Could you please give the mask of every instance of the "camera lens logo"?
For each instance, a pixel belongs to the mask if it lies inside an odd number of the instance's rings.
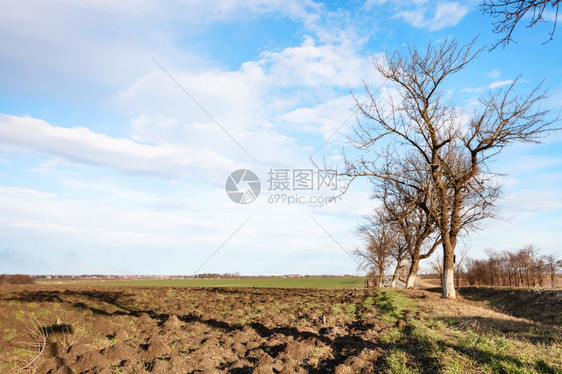
[[[227,194],[232,201],[239,204],[248,204],[256,200],[260,192],[261,186],[260,180],[256,174],[250,170],[246,169],[240,169],[231,173],[227,179],[225,187]]]

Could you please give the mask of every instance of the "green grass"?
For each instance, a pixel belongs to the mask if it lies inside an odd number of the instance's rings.
[[[309,278],[277,278],[231,279],[181,279],[159,280],[137,280],[115,281],[96,281],[98,280],[72,282],[72,284],[102,285],[115,286],[149,286],[172,287],[246,287],[269,288],[301,288],[334,289],[362,288],[366,279],[362,277],[347,278],[341,277],[311,277]],[[54,282],[42,282],[46,284]]]
[[[562,355],[562,339],[556,327],[544,329],[541,335],[535,337],[535,344],[524,338],[527,329],[532,329],[532,325],[510,321],[513,327],[505,333],[501,321],[492,318],[487,326],[474,331],[469,327],[448,324],[441,314],[447,311],[443,309],[425,310],[415,299],[409,298],[405,292],[394,290],[377,290],[372,296],[379,313],[377,318],[390,328],[379,338],[390,347],[383,355],[387,373],[436,373],[453,374],[470,372],[487,373],[562,373]],[[433,303],[439,303],[444,301],[437,300]]]

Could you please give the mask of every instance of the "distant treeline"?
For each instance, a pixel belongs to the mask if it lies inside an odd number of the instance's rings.
[[[562,267],[562,261],[553,255],[540,255],[538,249],[531,245],[523,248],[515,252],[504,251],[498,252],[491,250],[486,251],[488,258],[479,260],[475,259],[467,259],[465,266],[464,276],[467,282],[471,285],[507,286],[514,287],[549,287],[556,287],[556,277],[557,273]]]
[[[1,274],[0,277],[0,284],[31,284],[35,283],[35,279],[32,277],[28,275],[16,274]]]
[[[340,278],[359,277],[361,276],[347,275],[304,275],[298,274],[276,275],[258,275],[252,276],[246,275],[242,275],[238,273],[225,273],[221,274],[217,273],[203,273],[190,276],[186,276],[185,278],[203,279],[253,279],[278,278]]]
[[[201,273],[203,274],[187,275],[106,275],[94,274],[72,275],[36,275],[32,278],[39,279],[92,279],[90,278],[99,279],[254,279],[277,278],[344,278],[363,277],[358,275],[350,275],[346,274],[340,275],[325,274],[321,275],[305,275],[297,274],[275,275],[242,275],[239,273]]]

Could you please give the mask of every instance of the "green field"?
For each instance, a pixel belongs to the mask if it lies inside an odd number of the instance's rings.
[[[43,284],[64,283],[95,285],[130,286],[149,286],[172,287],[247,287],[270,288],[304,288],[335,289],[358,288],[364,287],[365,277],[311,277],[309,278],[264,278],[242,279],[180,279],[158,280],[149,279],[147,280],[113,280],[109,281],[97,280],[77,280],[73,281],[69,280],[56,280],[42,281]]]

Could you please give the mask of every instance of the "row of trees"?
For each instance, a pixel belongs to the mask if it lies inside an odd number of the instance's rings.
[[[536,247],[529,245],[515,252],[504,251],[498,252],[491,250],[487,250],[487,258],[482,260],[468,259],[465,265],[465,272],[464,276],[467,282],[472,285],[510,286],[513,287],[543,287],[547,286],[556,287],[557,283],[556,277],[559,270],[562,269],[562,259],[558,259],[555,255],[541,255],[539,251]]]
[[[373,58],[374,67],[389,83],[391,91],[379,96],[367,87],[368,101],[355,99],[361,116],[349,140],[355,151],[350,155],[344,153],[345,169],[339,172],[351,181],[358,177],[370,177],[374,187],[373,195],[381,204],[360,231],[367,241],[366,251],[356,252],[365,262],[373,264],[381,274],[383,252],[396,253],[397,258],[405,252],[411,261],[407,287],[412,287],[420,260],[429,256],[440,246],[443,258],[443,298],[455,298],[454,266],[455,250],[460,236],[479,227],[481,220],[496,216],[495,206],[501,187],[487,165],[506,147],[517,142],[536,142],[549,131],[551,122],[547,120],[548,111],[539,107],[547,93],[539,86],[523,94],[515,92],[517,80],[505,89],[490,92],[480,99],[480,106],[469,113],[449,101],[444,95],[444,84],[450,76],[461,71],[482,52],[474,47],[475,40],[464,46],[453,40],[446,40],[437,46],[430,43],[424,52],[412,46],[406,54],[396,52],[381,59]]]
[[[35,283],[35,279],[32,277],[28,275],[18,274],[0,274],[0,284],[31,284]]]
[[[409,46],[406,53],[395,52],[380,59],[373,57],[373,66],[389,84],[386,93],[380,96],[366,85],[367,101],[355,99],[360,117],[352,135],[348,139],[353,149],[343,153],[344,169],[337,172],[350,183],[357,177],[369,177],[374,185],[373,197],[383,202],[360,228],[359,233],[366,239],[366,248],[355,252],[363,267],[374,269],[380,286],[384,281],[384,274],[392,258],[396,264],[394,279],[406,260],[409,264],[407,287],[412,287],[419,267],[419,261],[428,257],[440,246],[442,250],[442,281],[444,298],[455,298],[455,271],[460,272],[460,265],[455,266],[455,250],[460,236],[478,228],[482,220],[495,216],[495,206],[501,187],[487,165],[507,147],[515,142],[536,142],[550,131],[552,122],[547,119],[548,111],[541,109],[541,104],[547,93],[539,86],[522,94],[516,92],[517,79],[505,89],[490,92],[479,100],[480,105],[469,114],[457,106],[444,94],[446,81],[476,59],[482,50],[474,48],[475,40],[466,45],[460,45],[452,38],[437,46],[430,43],[425,51]],[[481,4],[482,12],[496,18],[494,31],[504,36],[492,48],[500,44],[507,45],[512,39],[513,30],[525,16],[531,15],[529,28],[545,20],[544,14],[551,11],[555,18],[550,37],[554,35],[559,7],[562,0],[484,0]]]
[[[361,267],[376,275],[376,285],[381,286],[385,283],[384,275],[393,264],[394,266],[391,283],[394,288],[401,269],[407,268],[406,288],[410,288],[414,286],[418,272],[420,261],[431,256],[441,243],[435,225],[423,210],[413,208],[410,200],[405,197],[405,190],[398,184],[382,179],[380,183],[378,193],[374,193],[374,197],[382,201],[382,205],[366,218],[366,222],[358,228],[358,232],[364,239],[366,243],[366,248],[357,249],[353,252],[360,260]]]

